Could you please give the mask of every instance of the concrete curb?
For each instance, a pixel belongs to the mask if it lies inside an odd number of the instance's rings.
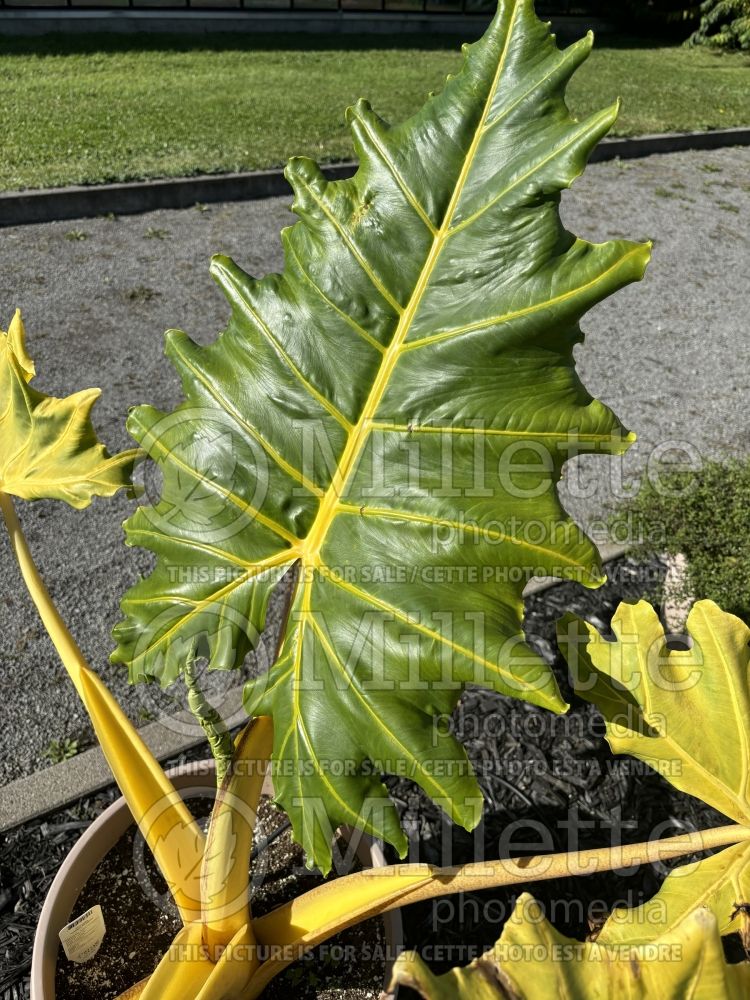
[[[0,832],[16,827],[94,793],[112,784],[112,774],[100,748],[96,746],[60,763],[11,782],[0,789]],[[159,762],[173,757],[207,742],[205,736],[189,712],[183,711],[172,717],[164,717],[139,729],[139,733]],[[243,686],[239,685],[225,694],[227,715],[240,710]]]
[[[96,746],[68,760],[14,781],[0,789],[0,833],[24,824],[101,790],[112,783],[112,774],[100,748]],[[139,729],[140,734],[157,759],[162,761],[206,743],[204,733],[198,729],[192,716],[185,711],[149,724]],[[524,596],[540,592],[565,582],[557,578],[533,578],[524,589]],[[608,562],[625,554],[627,546],[604,545],[600,547],[601,562]],[[226,693],[227,712],[233,714],[234,705],[240,709],[243,687],[239,685]]]
[[[620,158],[624,159],[645,157],[650,155],[692,150],[711,150],[730,147],[750,145],[750,126],[740,126],[731,128],[705,131],[668,133],[629,137],[604,139],[593,151],[590,162],[600,162]]]
[[[180,178],[14,192],[0,194],[0,226],[18,225],[84,218],[113,213],[120,215],[190,207],[198,203],[250,200],[289,194],[290,188],[281,168],[261,171]],[[673,133],[627,138],[605,139],[593,152],[589,162],[600,162],[620,158],[626,159],[689,150],[708,150],[736,146],[750,146],[750,126],[703,132]],[[346,162],[324,166],[323,171],[330,180],[352,176],[357,164]]]
[[[147,212],[163,209],[179,209],[191,207],[198,203],[251,200],[287,194],[291,191],[281,168],[260,171],[200,176],[193,178],[180,178],[24,191],[0,194],[0,226],[17,225],[101,216],[110,213],[121,215]],[[324,173],[330,180],[351,176],[356,168],[351,162],[324,166]]]
[[[283,34],[287,33],[338,35],[430,34],[457,35],[468,41],[479,38],[492,18],[489,11],[481,13],[363,10],[328,10],[291,8],[275,10],[233,10],[192,7],[188,10],[161,6],[158,10],[141,7],[104,9],[53,7],[21,8],[6,7],[0,10],[0,32],[5,35],[35,36],[48,33],[106,33],[129,34],[141,32],[157,33],[204,34],[208,33]],[[582,15],[560,15],[551,17],[555,32],[566,37],[581,37],[589,28],[599,35],[616,30],[608,19]]]

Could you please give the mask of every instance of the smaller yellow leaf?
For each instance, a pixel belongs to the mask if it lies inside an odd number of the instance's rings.
[[[527,894],[521,895],[495,946],[465,968],[456,968],[436,977],[415,953],[403,953],[395,963],[390,988],[403,983],[430,1000],[608,1000],[613,997],[634,1000],[741,1000],[750,992],[750,963],[727,965],[715,918],[707,909],[694,909],[673,932],[645,945],[609,947],[598,942],[580,942],[560,934],[544,917],[538,904]]]
[[[567,615],[558,626],[558,638],[570,666],[577,693],[600,708],[607,726],[607,739],[614,753],[627,753],[644,761],[680,790],[698,797],[740,824],[750,825],[750,629],[739,619],[721,610],[715,603],[705,600],[695,603],[687,619],[687,632],[693,643],[689,649],[668,649],[665,633],[653,608],[646,602],[620,604],[611,623],[617,642],[606,641],[593,626]]]
[[[28,500],[45,498],[61,500],[76,508],[87,507],[94,496],[108,496],[129,485],[133,464],[138,452],[130,449],[112,457],[98,440],[91,419],[91,410],[100,393],[98,389],[84,390],[62,399],[47,396],[29,385],[35,374],[35,365],[26,350],[24,328],[20,312],[16,311],[7,333],[0,330],[0,470],[0,491]]]
[[[646,602],[620,604],[611,623],[617,641],[607,641],[591,625],[568,615],[558,625],[558,640],[568,660],[577,694],[596,705],[605,717],[607,739],[614,754],[629,754],[645,762],[680,791],[696,796],[745,828],[750,827],[750,631],[742,621],[705,599],[692,606],[686,626],[691,643],[689,649],[669,649],[664,630],[653,608]],[[750,841],[745,841],[671,872],[655,898],[637,908],[616,910],[599,934],[599,943],[638,943],[675,930],[698,899],[714,913],[721,933],[740,929],[735,904],[750,901]]]

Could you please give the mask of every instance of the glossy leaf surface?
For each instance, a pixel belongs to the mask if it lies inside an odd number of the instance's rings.
[[[142,406],[131,417],[130,430],[162,471],[163,489],[156,505],[140,509],[127,524],[128,540],[157,554],[156,570],[125,597],[115,660],[129,665],[132,679],[155,677],[168,684],[197,645],[218,669],[238,666],[263,625],[269,593],[290,566],[298,569],[282,648],[270,671],[247,689],[247,711],[274,716],[276,790],[308,855],[327,870],[332,829],[341,822],[359,825],[405,850],[406,842],[380,779],[381,772],[406,772],[467,828],[478,821],[480,794],[461,746],[433,720],[452,711],[466,683],[481,684],[559,711],[565,708],[548,667],[523,645],[521,592],[533,573],[570,577],[593,587],[603,580],[596,549],[563,511],[554,487],[571,452],[621,452],[632,440],[606,406],[590,397],[576,376],[572,354],[585,310],[643,273],[650,248],[622,240],[593,245],[566,232],[558,216],[560,193],[584,168],[587,155],[616,119],[616,106],[576,123],[563,102],[564,85],[590,51],[590,37],[561,52],[527,0],[503,0],[484,38],[466,49],[462,70],[408,122],[391,128],[362,101],[348,113],[360,169],[353,179],[329,183],[311,160],[293,159],[287,170],[299,223],[283,232],[285,270],[256,281],[227,258],[216,258],[211,271],[233,307],[229,327],[212,346],[199,347],[179,331],[169,334],[167,352],[182,378],[186,401],[170,415]]]

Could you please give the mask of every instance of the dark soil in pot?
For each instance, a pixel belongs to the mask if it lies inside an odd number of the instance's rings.
[[[171,903],[158,905],[151,896],[165,897],[166,887],[135,829],[131,828],[101,862],[78,898],[71,920],[97,903],[102,906],[107,932],[99,952],[89,963],[73,964],[60,951],[56,981],[56,1000],[112,1000],[136,982],[150,974],[180,928],[179,916]],[[292,995],[299,1000],[373,1000],[379,996],[384,978],[386,943],[381,919],[373,919],[338,935],[280,974],[263,993],[270,1000],[288,1000]],[[253,864],[252,907],[255,914],[259,916],[324,881],[321,875],[305,868],[302,850],[293,842],[283,815],[264,797],[259,808],[256,842],[262,848]],[[195,816],[207,816],[211,800],[190,798],[189,805]],[[347,850],[343,839],[338,844],[343,857]]]
[[[98,954],[88,962],[77,964],[68,960],[61,948],[59,953],[55,984],[56,1000],[108,1000],[121,994],[124,990],[150,973],[169,946],[180,925],[176,913],[163,911],[145,895],[134,868],[134,856],[137,850],[135,827],[126,832],[98,866],[82,891],[71,915],[71,920],[98,903],[102,908],[106,929],[106,933]]]
[[[268,1000],[315,1000],[376,1000],[381,994],[385,972],[387,946],[382,919],[374,918],[352,927],[319,946],[275,978],[262,994]],[[260,916],[304,892],[326,881],[318,871],[311,871],[305,867],[303,850],[292,840],[288,831],[261,852],[253,866],[252,909],[255,916]],[[259,810],[256,839],[268,838],[285,818],[267,799]],[[342,858],[346,858],[347,844],[340,837],[337,846]],[[347,870],[356,871],[362,868],[355,858]],[[329,878],[337,877],[333,871]]]

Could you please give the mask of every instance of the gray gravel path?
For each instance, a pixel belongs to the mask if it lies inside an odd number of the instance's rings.
[[[587,388],[610,404],[640,437],[624,464],[624,478],[639,474],[661,440],[687,442],[694,454],[747,453],[750,439],[746,397],[750,375],[747,292],[750,254],[750,150],[736,149],[684,154],[593,165],[564,200],[564,217],[571,230],[595,241],[618,236],[656,239],[654,258],[646,280],[596,308],[584,322],[588,342],[580,352],[579,370]],[[105,389],[95,417],[100,436],[115,450],[128,444],[123,426],[128,407],[144,400],[167,409],[179,401],[178,381],[162,357],[162,331],[176,325],[206,343],[221,327],[227,311],[206,270],[212,252],[228,253],[253,274],[280,268],[279,229],[293,221],[284,198],[130,217],[56,223],[0,230],[0,320],[5,327],[16,304],[23,309],[41,389],[60,395],[95,384]],[[148,565],[148,555],[123,547],[121,524],[131,505],[123,497],[96,502],[84,513],[46,502],[18,505],[29,539],[53,595],[88,658],[100,671],[132,719],[143,722],[183,704],[182,692],[162,693],[154,686],[129,688],[123,670],[107,664],[120,595]],[[46,765],[43,753],[51,738],[91,739],[86,717],[18,581],[4,533],[0,531],[0,784]],[[617,489],[616,465],[606,458],[588,459],[568,491],[570,511],[594,530]],[[237,684],[236,675],[215,678],[219,690]]]

